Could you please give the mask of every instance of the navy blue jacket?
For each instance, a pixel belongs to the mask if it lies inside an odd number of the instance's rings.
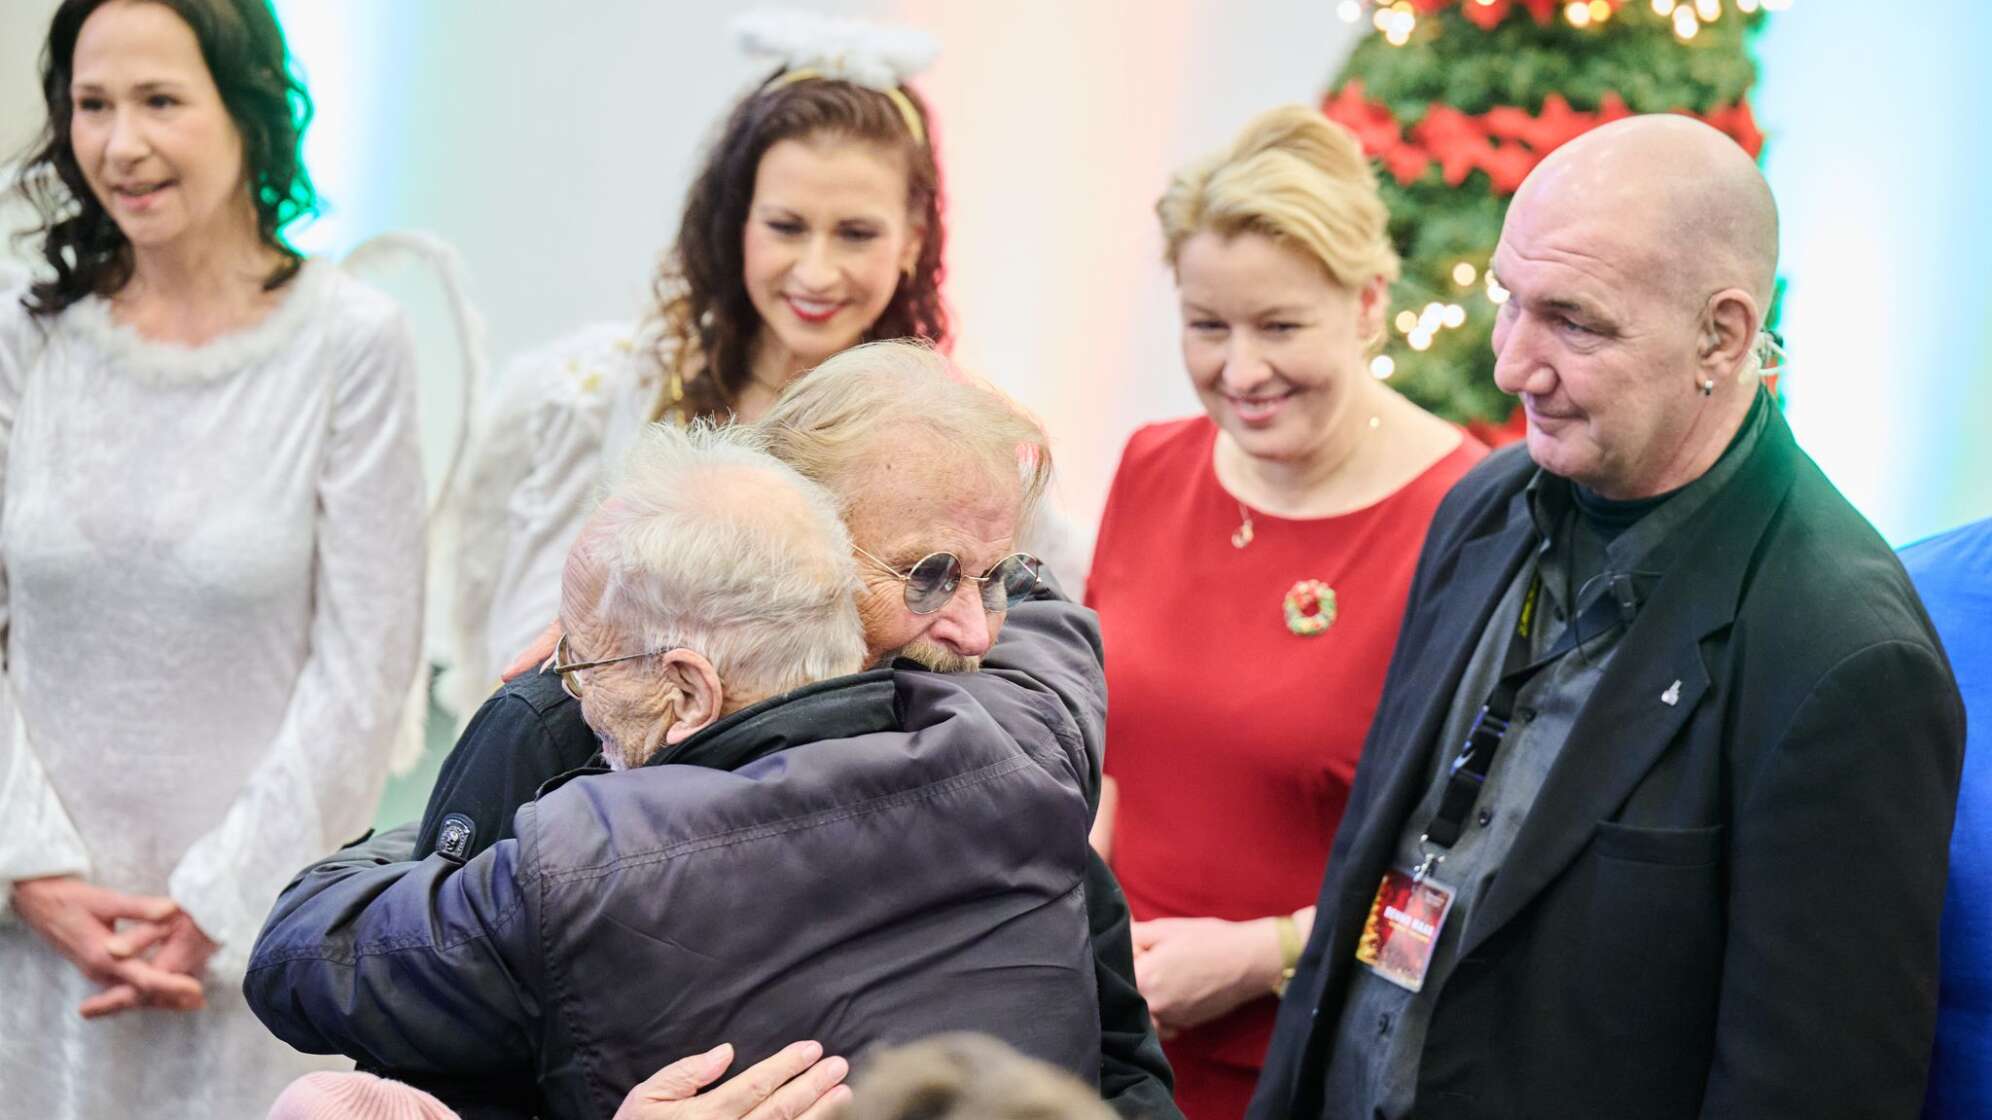
[[[373,1065],[463,1077],[534,1068],[551,1116],[609,1115],[631,1086],[671,1060],[731,1040],[742,1069],[796,1038],[817,1038],[836,1054],[952,1029],[980,1030],[1094,1081],[1101,1039],[1085,904],[1086,832],[1097,765],[1070,710],[1051,692],[1017,688],[996,675],[879,671],[815,685],[734,714],[639,770],[576,779],[518,811],[516,834],[460,866],[441,855],[394,864],[362,845],[307,870],[281,897],[253,953],[244,993],[276,1035],[306,1052],[341,1052]]]
[[[606,770],[596,737],[553,674],[525,675],[501,689],[477,711],[438,773],[412,853],[392,857],[417,860],[437,850],[463,860],[510,836],[516,810],[567,778]],[[1173,1078],[1134,975],[1130,915],[1123,893],[1105,862],[1089,852],[1086,886],[1101,1022],[1100,1089],[1104,1100],[1126,1120],[1182,1120],[1173,1098]],[[1096,616],[1047,585],[1011,609],[999,642],[984,660],[984,671],[1019,688],[1050,691],[1068,706],[1083,738],[1095,745],[1103,731],[1104,684]],[[510,1077],[451,1078],[377,1067],[372,1071],[417,1085],[437,1095],[468,1120],[523,1120],[534,1113],[535,1080],[523,1071]]]

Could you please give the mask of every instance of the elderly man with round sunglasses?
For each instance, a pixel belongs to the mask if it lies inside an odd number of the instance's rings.
[[[1098,1076],[1100,1035],[1085,904],[1086,832],[1098,769],[1077,715],[1050,692],[1018,688],[994,673],[934,673],[908,661],[870,671],[857,605],[866,584],[837,504],[825,490],[759,449],[752,429],[658,428],[644,434],[619,484],[583,528],[562,572],[560,652],[539,683],[581,719],[614,772],[578,778],[518,810],[515,834],[461,864],[440,854],[415,862],[366,844],[319,863],[285,890],[255,948],[244,987],[251,1005],[278,1036],[309,1052],[337,1052],[418,1077],[457,1079],[440,1093],[490,1076],[515,1079],[505,1111],[555,1117],[656,1114],[652,1073],[667,1061],[704,1053],[709,1076],[731,1062],[808,1065],[795,1081],[747,1076],[771,1088],[763,1113],[823,1115],[839,1105],[844,1053],[944,1030],[982,1030],[1083,1077]],[[933,595],[891,574],[895,597]],[[1023,592],[1030,566],[998,565]],[[1002,582],[977,585],[1007,608]]]
[[[952,671],[984,670],[975,686],[1001,689],[1020,701],[1013,710],[1075,729],[1092,768],[1097,768],[1104,715],[1104,684],[1095,619],[1038,578],[1038,565],[1012,542],[1049,474],[1044,433],[997,393],[962,382],[942,357],[906,343],[879,343],[845,352],[797,383],[751,432],[767,450],[832,493],[853,538],[867,663]],[[577,632],[563,636],[539,670],[516,678],[482,706],[442,768],[412,854],[465,860],[513,834],[515,810],[572,775],[599,772],[616,764],[580,717],[591,682],[627,659],[642,666],[650,653]],[[1084,901],[1091,925],[1099,1017],[1099,1072],[1102,1095],[1123,1116],[1176,1117],[1170,1074],[1133,976],[1126,904],[1110,873],[1088,850]],[[468,1117],[530,1115],[533,1077],[518,1071],[454,1081],[409,1070],[388,1070],[441,1094]],[[406,830],[395,830],[373,846],[409,858]]]

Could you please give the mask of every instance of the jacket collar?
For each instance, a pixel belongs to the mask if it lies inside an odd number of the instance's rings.
[[[690,765],[731,771],[758,759],[805,743],[898,728],[896,686],[891,670],[880,669],[807,685],[731,713],[681,743],[659,751],[642,765]],[[534,797],[543,797],[575,779],[612,772],[599,751],[587,764],[552,777],[538,787]],[[555,684],[533,686],[534,698],[546,706],[571,705],[571,719],[592,739],[594,734],[581,720],[578,704]]]
[[[890,669],[878,669],[810,684],[760,702],[725,716],[677,745],[658,751],[643,766],[690,765],[731,771],[760,758],[807,743],[898,729],[895,677]]]

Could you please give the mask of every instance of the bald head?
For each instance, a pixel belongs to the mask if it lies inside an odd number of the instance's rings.
[[[1751,157],[1727,135],[1700,121],[1674,113],[1630,117],[1589,131],[1552,152],[1524,182],[1512,206],[1580,206],[1641,227],[1655,266],[1691,300],[1731,286],[1748,292],[1767,309],[1778,264],[1778,214],[1770,188]]]
[[[1772,293],[1777,257],[1777,216],[1769,188],[1746,153],[1723,134],[1695,120],[1677,116],[1644,116],[1604,125],[1558,149],[1529,176],[1508,209],[1490,269],[1508,294],[1493,332],[1496,384],[1519,397],[1527,416],[1529,450],[1539,465],[1610,498],[1644,498],[1677,489],[1709,469],[1740,428],[1758,395],[1756,345]]]

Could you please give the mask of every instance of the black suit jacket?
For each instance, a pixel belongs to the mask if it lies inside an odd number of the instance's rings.
[[[1921,1101],[1935,1013],[1939,919],[1963,743],[1963,709],[1937,638],[1894,554],[1798,448],[1775,412],[1739,473],[1645,565],[1666,571],[1612,659],[1495,880],[1466,919],[1456,968],[1437,993],[1418,1078],[1419,1117],[1915,1117]],[[1435,516],[1346,815],[1336,837],[1312,937],[1284,1002],[1251,1113],[1254,1118],[1343,1116],[1321,1085],[1353,968],[1356,938],[1402,827],[1429,785],[1440,726],[1476,639],[1536,539],[1523,491],[1536,469],[1519,446],[1492,456],[1457,485]]]

